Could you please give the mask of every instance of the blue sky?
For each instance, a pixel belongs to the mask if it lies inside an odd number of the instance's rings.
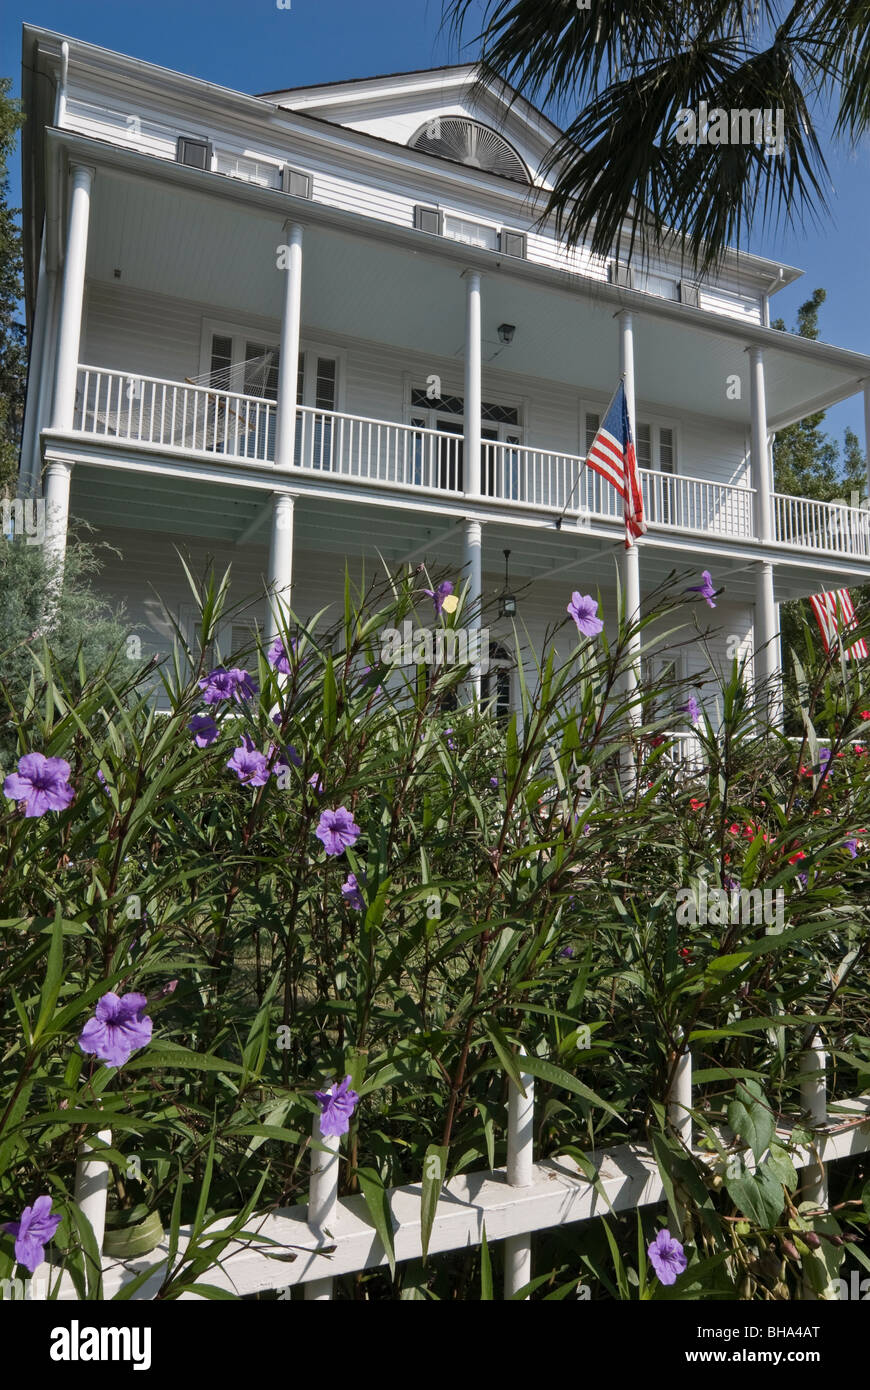
[[[458,51],[441,29],[441,0],[290,0],[291,9],[279,9],[275,0],[126,0],[36,0],[22,8],[19,0],[7,0],[0,18],[0,72],[13,75],[17,92],[20,84],[21,25],[25,20],[242,91],[257,92],[304,84],[433,66],[474,56]],[[832,217],[799,232],[757,231],[748,245],[751,250],[805,270],[802,280],[776,297],[772,309],[792,327],[797,306],[819,285],[829,292],[821,317],[822,338],[842,346],[870,353],[870,262],[866,234],[870,221],[870,137],[855,152],[839,152],[828,160],[833,188],[829,197]],[[862,404],[857,396],[828,413],[827,428],[841,440],[844,427],[850,424],[864,444]],[[13,190],[18,188],[18,164],[11,167]]]

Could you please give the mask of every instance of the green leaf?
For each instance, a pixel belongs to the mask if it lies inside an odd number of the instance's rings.
[[[594,1105],[612,1115],[622,1123],[624,1123],[619,1113],[613,1106],[587,1087],[568,1072],[545,1059],[534,1056],[523,1056],[522,1061],[523,1069],[532,1075],[561,1087],[585,1099]]]
[[[728,1107],[728,1123],[736,1135],[750,1148],[757,1164],[773,1140],[775,1132],[775,1120],[770,1107],[767,1103],[761,1086],[755,1080],[746,1080],[737,1086],[735,1099]]]
[[[384,1248],[392,1276],[395,1277],[395,1257],[392,1222],[392,1215],[384,1182],[376,1171],[370,1168],[357,1168],[355,1172],[372,1222]]]
[[[798,1176],[790,1157],[787,1151],[777,1143],[772,1143],[768,1157],[766,1161],[766,1165],[778,1180],[790,1191],[795,1191],[798,1185]]]
[[[427,1257],[430,1236],[440,1194],[446,1177],[448,1154],[448,1146],[429,1144],[424,1156],[421,1202],[421,1239],[423,1259]]]
[[[58,906],[52,928],[46,968],[46,974],[41,996],[40,1011],[34,1031],[34,1042],[40,1037],[47,1022],[52,1017],[59,994],[62,979],[63,961],[63,927],[60,906]]]
[[[762,1228],[769,1229],[776,1224],[782,1212],[784,1201],[783,1186],[766,1163],[754,1173],[746,1171],[739,1177],[725,1179],[725,1186],[732,1200],[742,1214]]]

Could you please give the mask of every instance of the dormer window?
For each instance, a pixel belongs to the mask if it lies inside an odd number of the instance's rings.
[[[505,138],[491,128],[469,118],[457,116],[438,116],[430,119],[419,129],[409,142],[410,147],[469,167],[524,183],[531,183],[528,170],[516,151]]]

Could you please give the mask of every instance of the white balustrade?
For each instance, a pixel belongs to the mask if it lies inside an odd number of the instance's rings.
[[[275,401],[205,386],[80,365],[73,429],[86,435],[148,447],[267,464],[274,463],[276,411]],[[296,412],[295,467],[379,486],[462,495],[464,487],[464,442],[461,434],[300,405]],[[586,465],[582,456],[503,441],[483,440],[481,455],[481,493],[506,505],[565,515],[575,522],[586,518],[621,522],[623,502],[615,490]],[[753,537],[753,489],[695,477],[640,469],[646,518],[651,527],[741,539]],[[870,513],[867,509],[773,494],[775,540],[804,549],[870,557]]]

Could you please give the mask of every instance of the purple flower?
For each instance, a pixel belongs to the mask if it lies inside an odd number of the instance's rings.
[[[598,602],[589,595],[582,595],[577,591],[573,591],[571,600],[566,610],[573,619],[579,632],[586,637],[594,637],[603,630],[603,621],[597,617]]]
[[[569,945],[562,948],[558,953],[560,958],[573,958],[575,952],[573,947]]]
[[[105,776],[102,769],[97,769],[97,778],[103,787],[107,785]]]
[[[322,777],[321,773],[314,773],[308,780],[308,785],[311,786],[316,795],[321,796],[324,794],[324,789]]]
[[[490,788],[497,789],[499,785],[499,780],[497,776],[492,776],[490,779]]]
[[[360,829],[354,821],[352,813],[343,806],[334,810],[326,809],[321,815],[315,834],[321,840],[328,856],[337,856],[343,854],[345,849],[354,845],[361,833]]]
[[[848,849],[850,856],[854,858],[857,857],[858,850],[857,841],[856,839],[847,839],[844,843],[844,847]]]
[[[240,702],[244,699],[249,699],[256,695],[259,689],[258,683],[250,676],[248,672],[240,668],[232,668],[228,674],[235,680],[234,698]]]
[[[44,1247],[53,1237],[62,1218],[51,1214],[52,1197],[46,1194],[37,1198],[33,1205],[24,1207],[19,1221],[6,1223],[3,1228],[6,1232],[15,1236],[15,1257],[32,1275],[44,1258]]]
[[[439,617],[442,611],[445,598],[453,594],[454,590],[454,586],[451,581],[445,580],[437,586],[434,590],[424,589],[423,592],[432,599],[434,608],[435,618]]]
[[[259,688],[247,672],[239,668],[234,668],[228,671],[221,666],[211,671],[208,676],[200,679],[198,683],[203,693],[203,699],[206,704],[213,705],[229,699],[242,700],[254,695]]]
[[[228,769],[235,771],[241,783],[255,787],[264,786],[269,779],[270,771],[267,757],[257,750],[249,735],[243,735],[242,744],[237,747],[226,765]]]
[[[314,1093],[324,1108],[320,1118],[320,1130],[323,1137],[337,1137],[348,1132],[350,1119],[359,1100],[359,1095],[350,1088],[351,1076],[346,1075],[343,1081],[334,1083],[327,1091]]]
[[[363,911],[366,906],[362,895],[361,888],[355,875],[350,873],[341,888],[342,896],[349,907],[357,911]]]
[[[193,735],[195,744],[199,748],[205,748],[215,741],[219,735],[218,725],[210,714],[194,715],[187,727]]]
[[[269,664],[279,673],[285,675],[291,675],[290,659],[282,639],[277,636],[270,647],[267,656]],[[295,649],[295,641],[291,640],[291,647]]]
[[[662,1229],[647,1247],[648,1256],[656,1274],[663,1285],[673,1285],[679,1275],[686,1271],[687,1261],[683,1247],[678,1240],[672,1238],[668,1229]]]
[[[18,762],[18,772],[6,776],[3,788],[5,796],[16,801],[25,801],[25,818],[39,817],[48,810],[65,810],[74,799],[74,790],[68,784],[71,769],[68,762],[58,757],[46,757],[41,753],[35,752],[23,755]]]
[[[681,712],[687,713],[694,727],[701,720],[701,708],[695,696],[689,696],[687,703],[680,707]]]
[[[689,586],[689,592],[697,592],[703,597],[711,608],[715,608],[716,604],[713,601],[716,591],[712,583],[710,572],[702,571],[702,584],[697,586]]]
[[[826,748],[822,748],[819,753],[819,764],[822,769],[826,768],[831,758],[831,754],[830,750]]]
[[[448,736],[453,733],[453,728],[452,726],[444,730],[445,739],[446,739],[447,746],[451,751],[455,751],[455,742]]]
[[[96,1007],[95,1016],[85,1024],[78,1041],[82,1052],[95,1054],[100,1060],[113,1067],[123,1066],[134,1051],[147,1045],[152,1035],[152,1019],[142,1016],[148,1004],[146,996],[133,992],[121,997],[110,991],[101,998]]]

